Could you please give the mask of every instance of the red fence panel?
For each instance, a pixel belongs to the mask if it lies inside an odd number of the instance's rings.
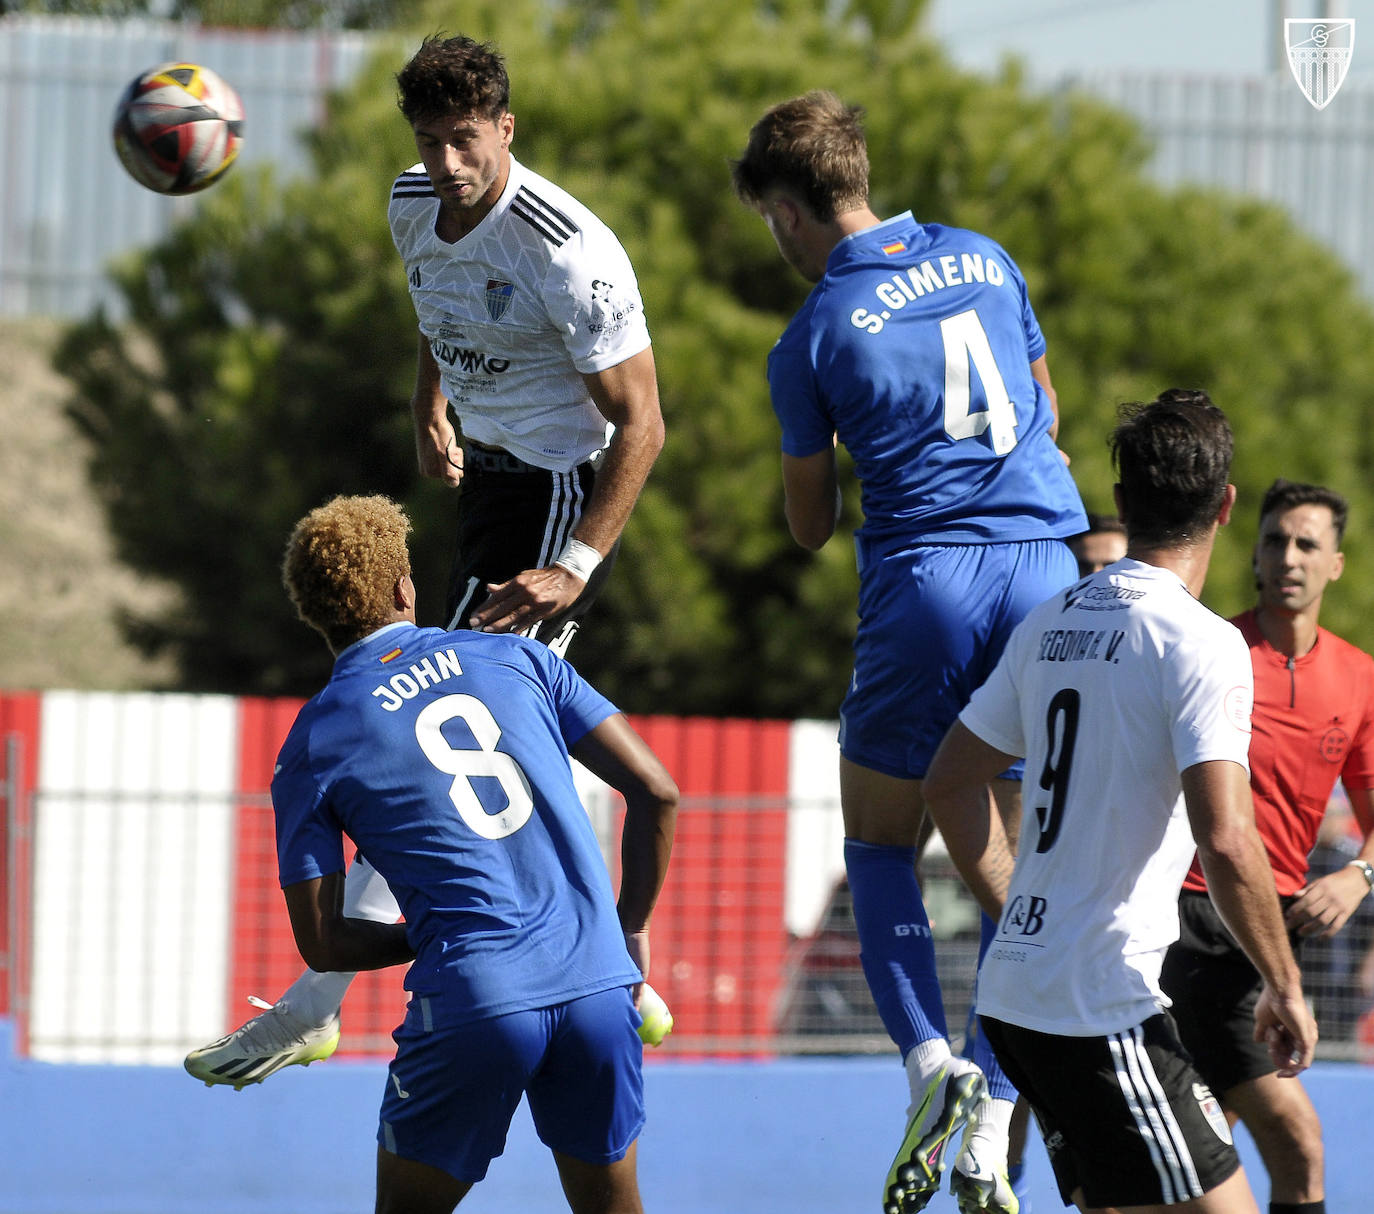
[[[0,1016],[14,1017],[17,1050],[27,1051],[27,988],[30,933],[33,794],[38,776],[41,695],[35,692],[0,693],[0,795],[5,803],[0,808],[0,880],[4,886],[0,898]]]
[[[679,1041],[716,1037],[728,1052],[730,1040],[768,1038],[774,1034],[773,1012],[788,944],[784,918],[789,722],[727,719],[639,717],[632,722],[676,778],[683,797],[672,861],[651,929],[651,982],[673,1009]]]

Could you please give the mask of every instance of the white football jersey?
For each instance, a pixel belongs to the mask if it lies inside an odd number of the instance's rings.
[[[1032,611],[1014,632],[996,669],[960,715],[965,726],[999,751],[1026,757],[1019,852],[1003,915],[978,976],[977,1011],[1036,1031],[1067,1036],[1092,1036],[1124,1031],[1170,1005],[1158,982],[1164,950],[1178,937],[1177,897],[1195,847],[1181,792],[1180,772],[1203,761],[1227,760],[1247,768],[1254,680],[1248,650],[1238,630],[1193,598],[1177,575],[1127,558],[1074,585]]]
[[[421,164],[400,173],[393,186],[388,214],[392,236],[404,265],[419,324],[439,367],[443,389],[467,438],[503,448],[532,465],[567,472],[606,446],[611,428],[592,402],[581,376],[616,366],[651,345],[639,290],[628,256],[611,230],[570,194],[511,159],[509,179],[497,203],[472,232],[449,244],[434,233],[440,202]]]

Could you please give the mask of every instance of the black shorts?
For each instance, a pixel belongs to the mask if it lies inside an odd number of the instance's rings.
[[[1207,894],[1183,890],[1179,900],[1180,937],[1167,952],[1161,973],[1161,987],[1174,1003],[1171,1009],[1181,1039],[1208,1085],[1222,1097],[1236,1085],[1273,1073],[1276,1069],[1265,1045],[1254,1041],[1254,1013],[1263,980],[1226,927]],[[1296,952],[1298,942],[1290,936]]]
[[[597,475],[591,461],[583,463],[570,472],[554,472],[525,463],[507,453],[467,445],[464,455],[464,474],[459,487],[457,536],[445,610],[448,628],[465,628],[470,614],[487,597],[486,584],[503,582],[527,569],[547,567],[557,561],[581,516]],[[611,571],[619,545],[619,541],[594,571],[581,595],[567,610],[534,626],[527,634],[563,655],[585,612],[591,607]]]
[[[1088,1207],[1175,1204],[1195,1199],[1226,1181],[1240,1166],[1222,1108],[1190,1063],[1168,1015],[1161,1013],[1126,1031],[1105,1036],[1073,1037],[1045,1034],[986,1017],[979,1018],[1000,1063],[1035,1112],[1064,1203],[1080,1188]]]

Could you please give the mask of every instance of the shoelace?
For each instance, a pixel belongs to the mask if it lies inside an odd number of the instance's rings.
[[[267,1014],[254,1018],[240,1029],[242,1041],[257,1048],[266,1048],[275,1052],[302,1044],[308,1029],[283,1009],[250,994],[248,1000],[252,1005],[261,1009]]]

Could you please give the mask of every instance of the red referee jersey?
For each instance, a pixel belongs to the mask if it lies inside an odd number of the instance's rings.
[[[1374,658],[1320,626],[1315,645],[1306,655],[1292,660],[1272,648],[1262,636],[1253,609],[1232,619],[1249,644],[1254,673],[1255,697],[1249,758],[1257,826],[1267,848],[1280,896],[1294,894],[1306,884],[1307,861],[1338,777],[1350,793],[1374,788]],[[1183,888],[1205,892],[1206,885],[1196,857]]]

